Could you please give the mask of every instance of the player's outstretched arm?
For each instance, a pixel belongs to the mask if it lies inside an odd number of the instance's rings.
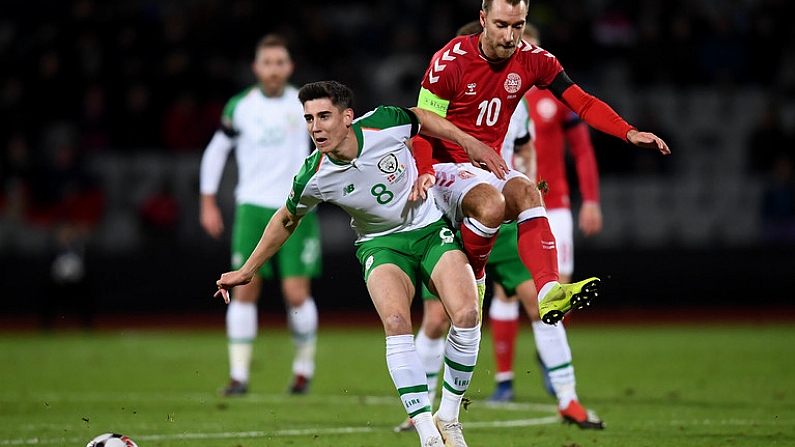
[[[417,107],[410,108],[419,118],[421,125],[421,134],[453,142],[462,147],[473,165],[483,169],[487,169],[503,180],[510,170],[505,161],[495,150],[460,129],[446,119],[433,112]]]
[[[300,221],[301,217],[294,214],[287,210],[286,206],[282,206],[273,216],[266,227],[260,240],[251,255],[240,269],[235,271],[224,273],[216,283],[218,290],[213,297],[217,297],[220,293],[226,303],[229,304],[229,291],[235,286],[247,284],[267,260],[271,258],[284,244],[292,234]]]
[[[670,150],[664,141],[652,133],[639,131],[634,127],[630,125],[607,104],[595,97],[585,92],[564,75],[559,75],[555,82],[560,82],[562,85],[550,87],[551,91],[583,120],[596,129],[605,133],[613,135],[639,147],[656,149],[665,155],[670,154]]]
[[[670,154],[671,152],[667,144],[660,138],[654,134],[649,132],[641,132],[635,129],[632,129],[627,132],[626,140],[633,145],[644,148],[656,149],[663,154],[666,155]]]

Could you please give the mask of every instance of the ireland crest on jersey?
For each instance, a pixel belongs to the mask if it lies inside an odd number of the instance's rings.
[[[380,170],[385,173],[388,174],[394,173],[397,169],[398,165],[398,161],[395,155],[390,153],[381,158],[377,165]]]

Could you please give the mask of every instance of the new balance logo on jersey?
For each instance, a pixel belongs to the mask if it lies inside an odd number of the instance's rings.
[[[451,50],[448,49],[438,58],[434,61],[433,66],[429,73],[429,80],[431,84],[438,82],[439,78],[438,74],[446,68],[446,64],[443,62],[449,62],[455,60],[457,56],[451,54]],[[467,52],[460,49],[460,42],[454,45],[452,52],[456,54],[461,55],[467,54]]]
[[[353,192],[354,190],[354,184],[349,184],[343,188],[343,196],[345,196]]]

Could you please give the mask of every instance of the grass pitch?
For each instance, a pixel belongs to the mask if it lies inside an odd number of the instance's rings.
[[[256,343],[250,396],[229,399],[217,397],[216,390],[226,382],[227,368],[224,330],[176,331],[122,329],[85,334],[77,332],[0,334],[0,445],[82,446],[104,431],[126,433],[142,447],[180,446],[227,447],[366,447],[419,446],[416,433],[393,433],[391,428],[406,418],[385,366],[383,334],[379,328],[320,328],[316,375],[309,395],[287,396],[292,350],[289,334],[283,329],[262,330]],[[495,408],[484,403],[493,388],[493,362],[490,334],[485,328],[479,364],[467,397],[471,401],[460,417],[470,447],[501,446],[630,447],[795,446],[795,328],[784,324],[762,326],[728,325],[715,326],[569,326],[581,403],[596,411],[608,424],[604,431],[585,431],[558,421],[553,400],[542,390],[530,326],[523,326],[518,344],[516,377],[517,402]]]

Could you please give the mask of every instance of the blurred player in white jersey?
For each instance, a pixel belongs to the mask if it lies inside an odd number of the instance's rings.
[[[202,158],[200,179],[201,197],[201,224],[210,237],[219,238],[224,230],[223,220],[216,198],[224,167],[230,151],[234,148],[238,171],[238,181],[235,191],[236,211],[232,233],[232,268],[239,268],[252,252],[260,238],[262,228],[282,205],[292,183],[292,178],[312,148],[303,123],[303,109],[298,98],[298,90],[287,82],[294,68],[285,38],[271,33],[257,43],[252,68],[258,83],[230,99],[223,110],[220,127],[206,148]],[[265,263],[250,283],[236,289],[226,313],[230,375],[229,384],[220,392],[227,396],[242,395],[248,391],[253,344],[258,332],[258,314],[257,303],[262,290],[263,281],[279,277],[286,308],[288,324],[296,351],[292,367],[293,377],[288,391],[295,394],[306,393],[314,373],[316,338],[318,323],[317,309],[311,294],[311,279],[321,274],[320,233],[316,213],[310,213],[290,241],[280,250],[273,263]]]

